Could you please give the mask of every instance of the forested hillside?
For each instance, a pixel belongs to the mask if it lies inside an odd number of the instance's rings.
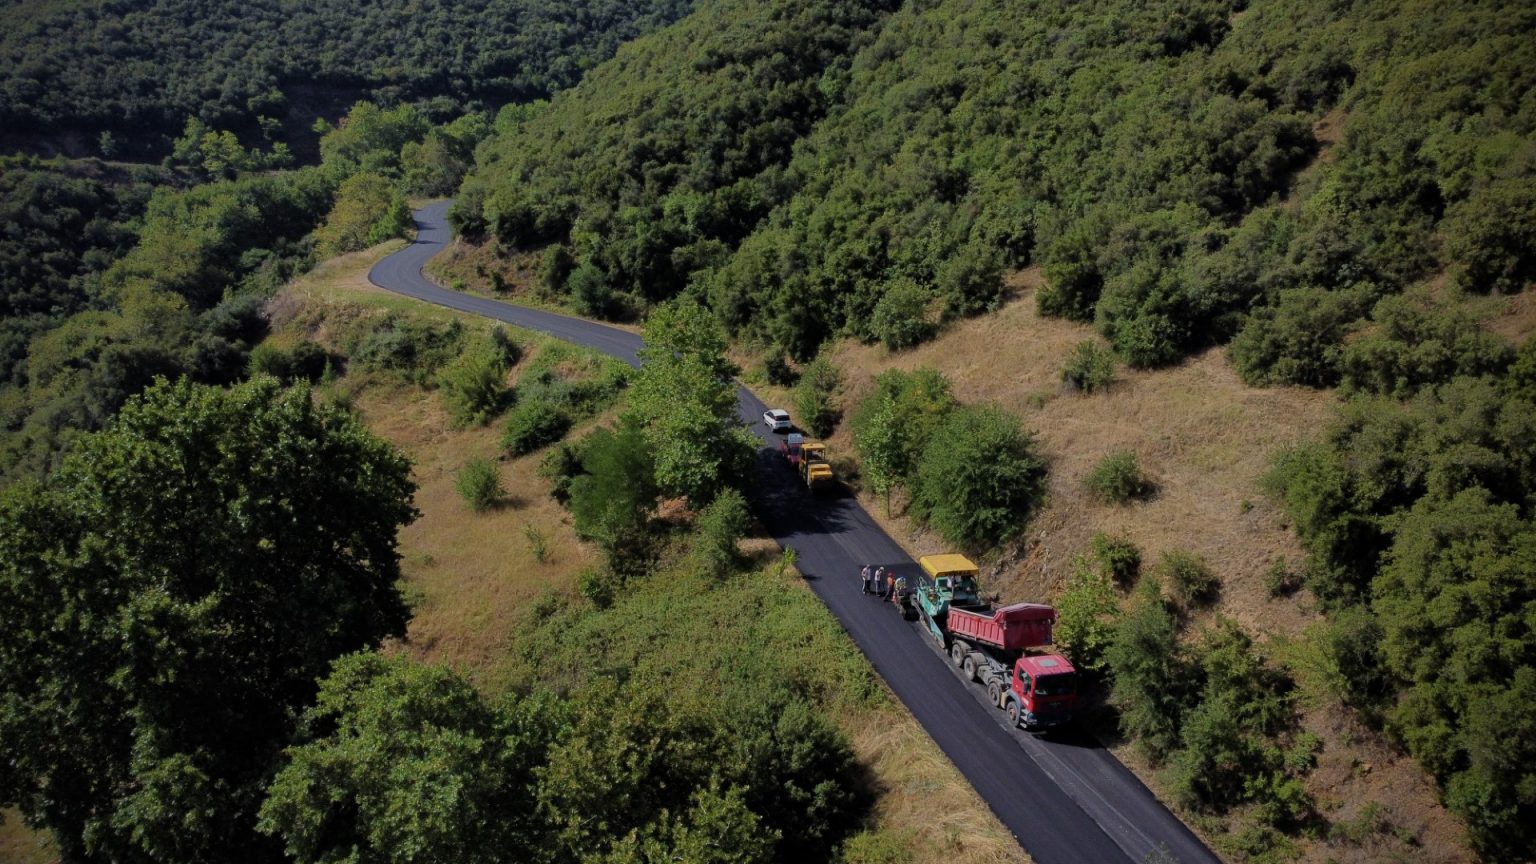
[[[1289,289],[1360,291],[1360,305],[1447,266],[1471,290],[1517,290],[1533,269],[1531,10],[1498,3],[1442,5],[1382,0],[1345,7],[1297,1],[1074,4],[951,1],[904,6],[852,57],[798,67],[816,76],[809,117],[742,98],[773,69],[757,45],[772,42],[783,55],[818,50],[824,30],[800,28],[797,17],[832,5],[788,2],[745,42],[723,27],[688,29],[733,6],[713,3],[677,29],[639,40],[537,120],[494,140],[461,205],[462,225],[486,224],[509,247],[565,243],[580,272],[565,288],[591,293],[593,283],[645,299],[690,288],[736,330],[805,357],[834,332],[876,339],[910,316],[970,314],[997,301],[1003,268],[1040,262],[1051,280],[1041,306],[1052,314],[1097,321],[1126,359],[1140,366],[1166,363],[1243,330],[1253,310],[1274,306]],[[1332,110],[1347,132],[1321,165],[1301,177],[1325,145],[1311,128]],[[789,135],[820,111],[827,115],[780,166]],[[778,148],[762,155],[748,130],[766,126]]]
[[[316,117],[335,118],[357,100],[429,102],[440,121],[453,114],[541,98],[575,83],[585,71],[634,36],[682,17],[692,5],[688,0],[600,0],[575,4],[550,0],[498,0],[356,3],[344,0],[181,3],[168,0],[16,0],[0,13],[0,146],[82,155],[153,157],[163,156],[188,117],[255,139],[303,134]]]
[[[1471,297],[1526,291],[1536,275],[1536,11],[1528,4],[1373,0],[1345,5],[1291,0],[1070,4],[1006,0],[935,0],[891,10],[789,0],[741,11],[727,0],[631,45],[531,120],[502,128],[484,147],[456,207],[457,224],[509,254],[542,254],[544,287],[587,314],[626,316],[679,293],[701,300],[746,346],[765,353],[768,377],[840,336],[903,350],[1006,299],[1005,274],[1032,265],[1044,275],[1035,299],[1042,314],[1093,323],[1114,353],[1086,352],[1066,379],[1087,391],[1111,381],[1115,362],[1154,369],[1222,344],[1248,384],[1339,387],[1350,403],[1324,439],[1281,458],[1270,479],[1311,555],[1304,580],[1330,618],[1326,650],[1337,694],[1430,772],[1482,855],[1499,861],[1528,858],[1536,801],[1530,687],[1536,663],[1536,563],[1532,559],[1530,347],[1491,332],[1468,310]],[[1198,630],[1184,631],[1179,595],[1114,604],[1138,611],[1117,625],[1128,647],[1105,662],[1108,678],[1132,680],[1151,650],[1197,671],[1180,685],[1199,689]],[[1249,732],[1173,703],[1159,717],[1130,717],[1123,728],[1162,755],[1228,746],[1271,755]],[[1226,798],[1292,809],[1274,826],[1308,833],[1307,803],[1251,784]],[[859,22],[843,56],[827,56],[829,28],[802,29],[805,17]],[[1159,569],[1191,580],[1206,570],[1166,564]],[[1135,453],[1121,462],[1136,497]],[[1147,641],[1150,618],[1175,622]],[[702,25],[728,11],[732,27]],[[806,58],[781,75],[779,58]]]

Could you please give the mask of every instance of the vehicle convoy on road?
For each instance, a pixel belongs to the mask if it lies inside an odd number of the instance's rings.
[[[1035,731],[1066,725],[1071,720],[1076,698],[1077,675],[1069,660],[1059,654],[1039,653],[1052,642],[1052,630],[1057,617],[1054,608],[1046,604],[1022,603],[996,608],[982,599],[977,585],[978,566],[960,554],[942,554],[921,557],[918,562],[928,579],[895,599],[899,606],[915,612],[927,630],[947,652],[964,677],[985,687],[990,701],[1007,712],[1011,724]]]
[[[780,443],[780,451],[805,485],[813,492],[822,491],[832,486],[835,481],[835,473],[826,458],[826,445],[820,442],[808,441],[799,433],[791,432]]]

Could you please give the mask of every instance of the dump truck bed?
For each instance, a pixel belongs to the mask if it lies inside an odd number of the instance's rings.
[[[1006,650],[1019,650],[1051,644],[1056,613],[1053,607],[1042,604],[1020,603],[996,609],[989,607],[950,607],[945,624],[950,633],[979,643]]]

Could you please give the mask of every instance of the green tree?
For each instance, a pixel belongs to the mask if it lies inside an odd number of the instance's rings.
[[[740,558],[739,543],[750,527],[751,519],[746,500],[737,489],[725,489],[699,514],[696,525],[694,551],[711,574],[718,577],[727,574]]]
[[[876,389],[860,403],[851,420],[855,445],[864,455],[866,442],[879,449],[890,448],[876,458],[883,461],[891,473],[892,485],[910,480],[928,443],[939,426],[956,406],[949,381],[937,370],[927,367],[911,371],[890,370],[876,377]],[[891,440],[879,443],[863,440],[870,434],[875,418],[883,413],[890,415],[881,422],[895,425],[878,433]]]
[[[349,177],[338,189],[335,202],[324,224],[315,231],[317,247],[322,255],[334,255],[363,249],[394,237],[404,236],[414,225],[410,210],[403,197],[390,181],[377,174],[362,173]]]
[[[47,484],[12,487],[0,501],[0,603],[8,612],[0,635],[0,798],[56,832],[65,858],[134,861],[269,861],[276,849],[254,832],[257,804],[300,710],[315,696],[315,683],[334,658],[403,634],[408,612],[398,590],[397,530],[413,518],[408,461],[347,413],[317,405],[303,388],[282,389],[274,379],[260,378],[225,391],[184,382],[156,385],[127,404],[108,430],[86,437]]]
[[[898,414],[895,399],[887,395],[873,412],[866,414],[855,441],[859,452],[862,472],[868,477],[875,492],[884,498],[887,517],[890,513],[891,493],[898,484],[911,475],[912,467],[909,461],[908,428]]]
[[[951,412],[927,444],[917,469],[913,492],[913,510],[950,542],[973,548],[991,546],[1019,534],[1042,503],[1046,494],[1047,468],[1031,434],[1023,430],[1017,417],[999,408],[963,406]]]
[[[1104,655],[1111,673],[1111,702],[1120,711],[1120,729],[1136,739],[1154,760],[1162,760],[1178,746],[1183,712],[1189,695],[1187,659],[1178,641],[1177,621],[1162,598],[1155,578],[1143,581],[1128,609],[1119,619]]]
[[[871,333],[889,349],[900,350],[913,347],[933,337],[936,327],[930,319],[929,308],[933,298],[930,291],[910,280],[900,280],[888,287],[874,307],[869,325]]]
[[[298,743],[287,751],[287,763],[275,777],[260,810],[259,830],[280,840],[287,854],[300,864],[351,861],[385,864],[427,861],[451,861],[484,864],[537,858],[545,833],[543,817],[535,807],[536,774],[558,729],[558,712],[539,700],[491,706],[457,673],[404,658],[362,653],[341,658],[321,684],[315,705],[303,714]]]
[[[832,433],[841,414],[834,401],[834,396],[842,380],[841,372],[827,359],[819,356],[804,367],[794,392],[796,412],[807,430],[815,437],[826,437]]]
[[[1097,673],[1105,672],[1106,665],[1104,654],[1112,639],[1118,605],[1110,575],[1094,565],[1083,555],[1074,562],[1074,571],[1063,591],[1055,602],[1059,617],[1053,634],[1057,643],[1078,668]]]
[[[578,534],[597,543],[604,552],[611,570],[622,576],[634,575],[631,571],[641,572],[649,566],[651,538],[650,519],[656,508],[659,491],[656,481],[654,459],[648,437],[636,418],[626,415],[612,428],[601,428],[589,435],[581,445],[580,470],[568,483],[569,505]]]
[[[507,404],[510,394],[506,381],[506,351],[491,340],[471,344],[452,362],[439,371],[437,381],[452,420],[458,426],[482,425],[488,421]]]
[[[630,409],[645,429],[655,457],[656,481],[665,495],[686,496],[692,506],[704,506],[723,489],[742,482],[756,447],[755,439],[742,427],[738,414],[734,376],[738,370],[726,358],[726,336],[707,310],[686,298],[656,308],[644,326],[645,347],[640,350],[641,366],[631,390]]]

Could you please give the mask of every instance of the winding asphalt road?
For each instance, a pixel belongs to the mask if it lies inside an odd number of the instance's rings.
[[[763,439],[753,507],[779,544],[796,548],[798,568],[890,687],[1037,863],[1145,861],[1157,852],[1184,864],[1203,864],[1220,860],[1131,773],[1091,737],[1070,735],[1041,738],[1007,727],[1004,713],[988,705],[980,688],[965,683],[930,638],[887,605],[860,594],[856,570],[865,563],[882,563],[916,577],[917,566],[851,497],[812,500],[784,468],[760,419],[766,406],[745,388],[739,389],[740,418]],[[444,201],[415,212],[419,235],[413,244],[377,263],[368,276],[377,287],[445,307],[494,319],[601,351],[636,366],[639,335],[574,318],[451,291],[435,285],[422,274],[422,266],[451,240]]]

